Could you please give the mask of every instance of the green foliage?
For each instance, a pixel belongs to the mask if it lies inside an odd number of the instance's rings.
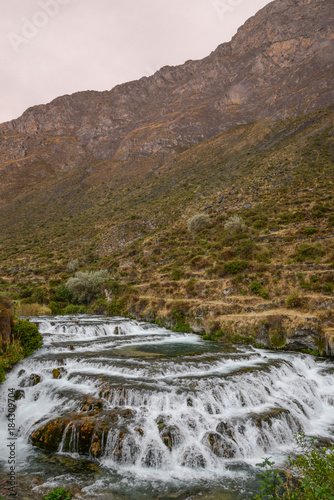
[[[218,341],[224,344],[229,346],[237,344],[247,345],[251,344],[255,345],[254,338],[250,336],[245,336],[234,333],[227,325],[223,325],[221,328],[215,329],[209,333],[207,333],[202,336],[203,340]]]
[[[179,269],[173,269],[171,274],[171,278],[172,280],[177,281],[183,278],[184,277],[184,273]]]
[[[19,300],[20,299],[24,299],[32,297],[33,292],[32,288],[28,287],[25,285],[24,285],[18,295]]]
[[[124,314],[125,309],[125,305],[124,300],[123,300],[119,298],[114,298],[111,302],[107,303],[106,308],[107,311],[110,316],[118,316]]]
[[[268,218],[266,217],[262,217],[264,218],[258,219],[253,223],[253,227],[256,229],[262,229],[267,227],[268,223]]]
[[[334,287],[332,283],[325,283],[323,286],[323,291],[325,294],[329,294],[333,292],[333,289]]]
[[[304,262],[308,260],[313,260],[323,255],[323,250],[320,244],[315,244],[317,245],[307,243],[303,243],[296,248],[295,259],[298,262]]]
[[[36,325],[28,321],[19,319],[14,325],[12,330],[14,337],[20,340],[20,343],[23,349],[23,353],[25,357],[31,355],[34,351],[42,346],[42,335],[40,334]]]
[[[330,448],[316,448],[314,439],[310,444],[307,440],[304,433],[299,433],[296,437],[297,444],[299,445],[301,452],[297,457],[289,458],[289,464],[288,468],[284,473],[273,468],[274,463],[267,459],[261,464],[256,464],[266,469],[261,476],[261,484],[259,492],[254,498],[254,500],[267,500],[271,499],[294,500],[334,500],[334,447]]]
[[[259,494],[255,495],[254,500],[264,500],[271,499],[280,498],[278,495],[281,488],[284,483],[280,471],[273,469],[274,462],[271,462],[267,457],[263,462],[256,465],[265,469],[261,476],[261,483],[260,487]]]
[[[285,306],[288,308],[297,308],[302,306],[303,305],[303,301],[302,300],[297,292],[294,292],[288,296],[285,301]]]
[[[101,293],[101,288],[104,283],[108,282],[109,278],[109,274],[107,270],[98,270],[100,271],[82,272],[80,271],[76,272],[75,276],[69,279],[66,284],[66,288],[73,294],[73,302],[80,304],[89,304],[93,300],[98,297]]]
[[[327,205],[318,204],[314,206],[312,212],[312,217],[315,219],[321,218],[325,217],[327,213],[331,211],[331,207]]]
[[[83,314],[87,313],[87,309],[86,306],[82,305],[78,305],[70,304],[65,307],[66,308],[61,309],[60,314],[68,315],[79,314]]]
[[[5,379],[6,370],[10,368],[14,364],[21,360],[24,356],[22,347],[19,342],[15,340],[9,344],[6,348],[5,352],[0,355],[0,383],[2,383]]]
[[[262,283],[258,281],[252,281],[250,285],[250,288],[253,293],[258,295],[265,299],[268,299],[269,296],[268,293],[263,287]]]
[[[172,320],[174,324],[173,329],[174,331],[181,332],[190,332],[192,331],[188,323],[187,322],[185,312],[177,308],[174,308],[171,315]]]
[[[235,253],[240,257],[243,259],[252,259],[254,256],[257,249],[257,247],[255,243],[250,239],[246,239],[246,240],[240,242],[235,248]]]
[[[226,273],[234,275],[239,273],[243,271],[249,267],[249,265],[247,261],[243,260],[234,260],[236,261],[231,261],[224,264],[224,269]]]
[[[32,297],[32,303],[44,304],[46,301],[47,295],[46,290],[42,287],[37,287],[32,294],[31,299]]]
[[[53,315],[57,315],[61,314],[62,306],[64,306],[64,304],[60,304],[60,303],[54,301],[50,301],[48,304],[49,309],[51,310],[51,314]]]
[[[305,236],[309,236],[314,234],[318,232],[318,229],[313,227],[308,227],[303,230],[303,235]]]
[[[189,231],[193,233],[197,233],[209,227],[210,223],[210,218],[208,215],[204,214],[196,214],[187,220],[187,224]]]
[[[55,290],[53,296],[53,301],[58,302],[68,302],[72,300],[73,299],[73,295],[72,291],[63,284],[60,284]]]
[[[123,287],[122,284],[114,280],[110,280],[106,285],[107,285],[107,289],[113,294],[115,295],[119,295],[121,292]]]
[[[69,491],[64,488],[58,488],[60,489],[55,489],[51,492],[47,494],[47,495],[43,497],[43,500],[71,500],[72,496],[72,495]]]
[[[192,278],[188,280],[185,286],[187,294],[192,296],[196,296],[197,294],[195,286],[196,284],[196,279],[194,278]]]

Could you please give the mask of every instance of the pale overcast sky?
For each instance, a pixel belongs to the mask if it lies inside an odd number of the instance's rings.
[[[58,96],[82,90],[109,90],[117,84],[153,74],[156,70],[165,65],[178,65],[190,59],[199,59],[205,57],[221,43],[229,41],[243,23],[269,2],[268,0],[0,0],[0,41],[1,65],[0,94],[1,98],[0,123],[18,117],[24,110],[32,105],[46,103]]]

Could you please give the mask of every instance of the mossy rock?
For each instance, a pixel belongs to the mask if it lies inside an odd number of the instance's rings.
[[[164,426],[162,432],[160,432],[160,436],[165,446],[170,450],[172,450],[174,446],[180,443],[181,439],[180,429],[176,426],[168,425],[169,426]]]
[[[114,451],[117,457],[121,450],[120,443],[124,437],[129,434],[126,423],[133,415],[132,409],[117,408],[107,411],[103,411],[99,406],[101,401],[88,398],[82,404],[83,407],[94,406],[92,410],[84,412],[76,412],[64,417],[60,417],[44,425],[35,431],[31,436],[31,440],[33,445],[50,452],[57,452],[62,442],[62,451],[88,456],[97,457],[101,456],[104,452],[103,443],[106,443],[109,432],[114,432],[119,434],[118,443]]]
[[[25,391],[23,390],[19,390],[19,389],[15,391],[14,396],[15,401],[19,400],[23,398],[25,398]]]
[[[34,386],[40,383],[41,381],[41,376],[37,374],[31,374],[30,376],[23,379],[19,385],[21,386],[19,387],[29,387]]]

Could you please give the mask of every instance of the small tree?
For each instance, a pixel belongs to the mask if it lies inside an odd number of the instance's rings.
[[[197,214],[188,219],[187,224],[189,231],[193,233],[197,233],[207,228],[210,224],[210,218],[208,215],[204,214]]]
[[[227,221],[224,226],[225,230],[227,231],[231,234],[236,234],[240,232],[242,232],[246,230],[246,226],[241,216],[236,215],[232,215]]]
[[[71,291],[73,295],[73,301],[80,304],[87,304],[98,297],[101,292],[101,286],[109,280],[109,274],[107,270],[99,270],[101,271],[82,272],[80,271],[76,272],[75,276],[69,279],[66,284],[67,289]]]

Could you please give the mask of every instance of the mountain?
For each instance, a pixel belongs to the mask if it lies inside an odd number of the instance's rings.
[[[178,67],[164,67],[153,76],[118,86],[107,92],[83,92],[57,98],[49,104],[30,108],[21,117],[1,126],[3,150],[14,153],[18,160],[30,154],[44,134],[52,138],[51,155],[53,161],[58,157],[59,141],[62,137],[71,137],[74,142],[58,160],[59,167],[72,154],[80,156],[89,154],[98,159],[112,158],[120,161],[158,153],[167,153],[180,147],[190,146],[239,124],[244,124],[267,117],[274,120],[311,111],[327,104],[333,100],[333,5],[331,0],[277,0],[268,5],[245,23],[231,41],[221,45],[205,59],[198,61],[189,61]]]
[[[257,325],[258,339],[264,330],[288,333],[297,346],[299,331],[313,338],[324,326],[333,338],[326,352],[334,352],[334,323],[326,312],[332,306],[334,249],[331,188],[333,176],[334,57],[333,0],[276,0],[265,7],[243,25],[229,43],[224,43],[202,61],[188,61],[179,67],[164,67],[154,75],[101,92],[86,91],[58,98],[48,104],[29,108],[20,118],[0,125],[0,248],[2,281],[0,288],[21,297],[34,295],[31,287],[45,287],[44,298],[71,274],[68,262],[79,258],[80,269],[108,268],[119,283],[131,283],[137,289],[132,298],[126,295],[118,312],[125,312],[154,321],[162,313],[171,326],[181,318],[208,331],[218,324],[223,331],[228,321],[234,333],[242,331],[244,324]],[[186,221],[198,211],[210,216],[211,228],[196,236],[188,232]],[[230,217],[237,214],[243,217],[248,231],[232,238],[224,228]],[[297,314],[286,305],[293,303],[302,309]],[[273,314],[283,318],[281,323],[271,318]],[[303,342],[315,351],[317,345]]]

